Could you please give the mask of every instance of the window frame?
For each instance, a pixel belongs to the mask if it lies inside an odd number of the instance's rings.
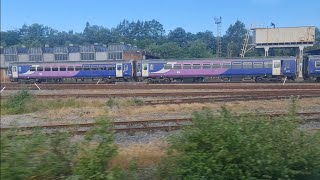
[[[75,71],[82,71],[83,70],[82,66],[75,66]]]
[[[221,64],[212,64],[211,67],[212,69],[216,69],[221,68]]]
[[[245,69],[253,69],[253,63],[251,62],[243,62],[242,64],[242,68]],[[251,66],[252,67],[246,66],[244,65],[248,65],[249,63]]]
[[[67,71],[75,71],[75,67],[73,66],[67,66]]]
[[[201,67],[202,69],[201,64],[192,64],[192,69],[201,69]]]
[[[180,70],[178,69],[182,69],[182,65],[180,64],[174,64],[173,67],[173,69]]]
[[[36,67],[32,67],[32,65],[29,69],[30,72],[35,72],[36,71]]]
[[[172,69],[172,67],[173,69],[172,64],[164,64],[164,69]]]
[[[221,65],[222,68],[231,69],[232,67],[231,62],[227,62],[229,63],[222,63],[222,67]]]
[[[48,72],[53,70],[52,69],[51,67],[50,67],[44,67],[44,71]]]
[[[91,69],[92,71],[96,71],[100,69],[99,68],[98,65],[91,65]]]
[[[115,66],[113,65],[107,65],[107,70],[110,71],[114,71],[115,70]]]
[[[253,62],[253,69],[260,69],[264,67],[264,66],[263,62]],[[260,67],[256,67],[255,65],[262,65]]]
[[[183,64],[183,69],[188,69],[192,69],[192,68],[191,64]],[[186,67],[187,67],[188,68],[186,68]]]
[[[101,71],[106,71],[107,69],[107,65],[99,65],[98,69]]]
[[[232,62],[231,65],[231,69],[242,69],[243,67],[243,63],[241,62]],[[240,66],[239,67],[239,65],[240,65]]]
[[[273,64],[272,61],[270,62],[263,62],[263,67],[266,68],[271,68],[272,69],[273,68]]]
[[[91,70],[90,65],[83,65],[82,68],[84,71],[90,71]]]
[[[59,71],[67,71],[67,68],[64,66],[60,66],[59,69]]]
[[[59,68],[57,67],[51,67],[51,71],[55,71],[55,72],[59,71]]]
[[[44,70],[44,68],[42,67],[38,67],[37,66],[36,71],[43,72]]]
[[[202,64],[202,69],[211,69],[211,64]]]

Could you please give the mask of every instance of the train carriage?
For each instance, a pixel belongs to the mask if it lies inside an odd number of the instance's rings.
[[[137,75],[139,80],[158,81],[162,80],[167,81],[178,80],[182,81],[188,79],[194,81],[202,81],[208,77],[212,77],[224,79],[239,79],[250,78],[257,81],[264,80],[279,80],[285,77],[292,79],[296,79],[296,60],[293,56],[289,58],[273,59],[235,59],[213,60],[145,60],[137,61]]]
[[[303,64],[303,75],[305,80],[310,79],[308,80],[313,80],[320,81],[320,55],[308,55],[304,57]]]
[[[51,80],[57,81],[61,81],[64,79],[82,79],[80,80],[98,78],[107,81],[114,81],[133,80],[133,61],[124,61],[108,62],[104,61],[102,62],[96,61],[94,62],[75,62],[47,63],[43,62],[25,63],[14,63],[10,64],[9,73],[8,71],[9,76],[12,81],[24,81],[41,82]]]

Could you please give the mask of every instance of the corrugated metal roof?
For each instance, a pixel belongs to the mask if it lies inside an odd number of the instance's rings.
[[[44,47],[43,49],[43,53],[53,53],[53,48],[48,47]]]
[[[19,54],[28,54],[28,48],[17,48],[18,55]]]
[[[80,52],[80,47],[78,46],[69,46],[68,49],[69,53],[75,53]]]
[[[105,52],[109,49],[107,47],[99,46],[95,46],[95,51],[98,52]]]

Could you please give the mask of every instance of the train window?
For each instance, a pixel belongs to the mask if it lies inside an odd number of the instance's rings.
[[[264,62],[264,68],[272,68],[272,62]]]
[[[67,71],[74,71],[74,67],[72,66],[68,66],[67,69]]]
[[[274,68],[280,68],[281,66],[280,62],[275,62],[274,64]]]
[[[13,67],[13,72],[16,72],[16,67]]]
[[[143,65],[143,70],[148,70],[148,65],[146,64]]]
[[[30,71],[36,71],[36,68],[34,67],[30,67]]]
[[[43,67],[37,67],[37,71],[43,71]]]
[[[211,67],[211,65],[209,64],[203,64],[202,67],[204,69],[210,69]]]
[[[99,70],[107,70],[107,66],[105,65],[100,65],[99,68]]]
[[[60,67],[60,71],[66,71],[66,67]]]
[[[75,71],[81,71],[82,69],[82,67],[80,66],[76,66],[75,69]]]
[[[154,64],[150,64],[150,70],[154,70]]]
[[[316,68],[320,68],[320,61],[315,61],[315,66]]]
[[[58,67],[52,67],[52,71],[58,71]]]
[[[253,68],[263,68],[263,63],[261,62],[254,62],[253,64]]]
[[[164,69],[172,69],[172,64],[165,64],[164,67]]]
[[[201,65],[199,64],[193,64],[193,69],[201,69]]]
[[[128,65],[126,63],[124,66],[124,71],[127,71],[128,69]],[[151,66],[151,65],[150,64],[150,66]]]
[[[191,69],[191,64],[183,64],[183,69]]]
[[[220,68],[222,66],[219,64],[212,64],[212,68],[215,69]]]
[[[51,67],[45,67],[45,71],[51,71]]]
[[[89,65],[85,65],[84,67],[83,65],[83,70],[88,71],[90,70],[90,66]]]
[[[240,62],[232,62],[232,69],[241,69],[242,67],[242,63]]]
[[[181,69],[181,64],[174,64],[173,69]]]
[[[98,70],[98,66],[96,65],[92,66],[91,65],[91,70],[95,71]]]
[[[113,66],[109,66],[108,65],[107,70],[115,70],[115,67]]]
[[[223,63],[222,67],[225,68],[226,68],[230,69],[231,67],[231,63]]]
[[[121,70],[122,69],[122,65],[117,65],[117,70]]]
[[[252,62],[243,62],[243,69],[252,69]]]

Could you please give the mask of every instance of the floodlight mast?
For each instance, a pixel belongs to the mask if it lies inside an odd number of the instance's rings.
[[[217,40],[216,55],[217,57],[221,57],[221,49],[222,45],[221,38],[222,17],[220,16],[221,17],[216,17],[214,18],[215,22],[215,23],[217,26],[217,38],[216,36]]]

